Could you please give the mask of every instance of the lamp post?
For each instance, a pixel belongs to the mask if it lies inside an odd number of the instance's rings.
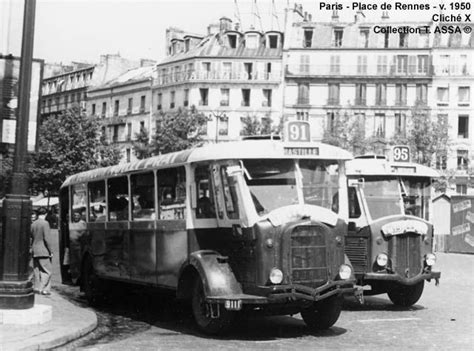
[[[2,229],[0,236],[0,309],[27,309],[34,306],[34,296],[32,283],[29,277],[29,255],[32,202],[27,194],[28,190],[28,178],[26,171],[28,132],[28,123],[30,96],[34,36],[34,28],[36,0],[25,0],[19,82],[19,88],[18,107],[16,117],[16,133],[13,169],[10,190],[3,202]]]

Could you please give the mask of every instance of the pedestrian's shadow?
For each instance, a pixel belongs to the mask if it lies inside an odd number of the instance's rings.
[[[269,341],[279,339],[302,337],[310,335],[316,337],[333,337],[347,333],[346,329],[337,327],[337,323],[332,327],[326,330],[314,330],[306,326],[299,315],[291,316],[272,316],[248,315],[238,317],[229,332],[221,336],[208,336],[200,333],[194,323],[189,304],[176,300],[173,294],[151,289],[140,288],[119,284],[118,288],[100,304],[94,307],[94,311],[98,314],[99,328],[101,323],[108,325],[108,332],[103,334],[114,335],[114,341],[132,336],[143,329],[144,325],[153,326],[167,330],[164,332],[159,330],[155,333],[161,335],[186,334],[209,339],[259,341]],[[58,292],[80,306],[85,308],[89,306],[83,295],[78,293],[79,288],[62,286]],[[107,343],[107,335],[97,336],[93,342]]]

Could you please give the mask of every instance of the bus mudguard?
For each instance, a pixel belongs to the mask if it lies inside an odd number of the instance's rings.
[[[191,270],[195,270],[199,275],[202,280],[206,297],[210,298],[229,297],[242,294],[242,289],[235,276],[228,262],[228,258],[219,254],[218,252],[211,250],[200,250],[190,254],[188,259],[183,266],[180,273],[180,277],[178,287],[178,297],[185,297],[190,291],[189,287],[191,275],[188,275]]]

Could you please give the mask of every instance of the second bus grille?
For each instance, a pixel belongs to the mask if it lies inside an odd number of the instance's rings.
[[[403,235],[398,235],[393,237],[389,240],[388,253],[392,260],[392,269],[397,273],[405,277],[410,278],[420,273],[422,267],[420,247],[421,243],[421,236],[411,233]]]
[[[327,265],[326,236],[327,230],[321,226],[300,226],[295,228],[291,234],[291,274],[293,283],[314,287],[324,284],[328,280]]]

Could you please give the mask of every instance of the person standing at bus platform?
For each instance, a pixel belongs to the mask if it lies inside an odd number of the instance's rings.
[[[69,226],[70,241],[69,242],[69,252],[70,258],[71,276],[73,279],[77,279],[79,275],[79,271],[78,267],[80,266],[82,251],[82,243],[83,237],[86,231],[87,226],[85,221],[83,220],[80,212],[76,211],[73,214],[73,222]]]
[[[51,261],[53,256],[52,249],[51,236],[49,223],[45,220],[46,214],[46,210],[42,207],[38,212],[38,219],[34,221],[31,225],[32,248],[34,279],[34,290],[36,293],[40,293],[44,295],[50,295],[51,283],[52,265]]]

